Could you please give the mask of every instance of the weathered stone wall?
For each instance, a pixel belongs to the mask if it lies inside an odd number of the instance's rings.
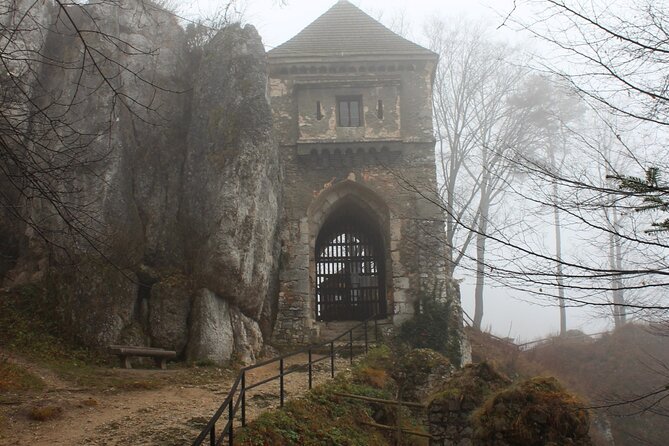
[[[316,336],[325,324],[315,322],[315,241],[322,224],[338,203],[353,199],[378,222],[378,230],[385,243],[387,307],[397,325],[411,316],[418,296],[437,287],[443,295],[457,295],[445,274],[442,249],[443,215],[431,200],[436,188],[436,173],[431,115],[431,78],[434,61],[314,63],[310,65],[271,60],[270,87],[276,134],[280,142],[280,154],[285,176],[279,306],[274,336],[277,341],[306,342]],[[364,127],[337,126],[336,97],[361,95],[364,109]],[[377,108],[379,98],[383,101],[383,119],[378,119]],[[317,100],[321,103],[323,119],[317,120]]]
[[[203,47],[193,51],[175,17],[152,7],[148,2],[129,0],[70,7],[69,12],[78,26],[90,29],[94,22],[101,32],[88,35],[87,45],[101,53],[98,68],[89,63],[82,72],[64,61],[78,61],[85,50],[72,25],[53,8],[40,35],[45,54],[63,64],[39,64],[34,98],[50,112],[34,125],[50,124],[47,118],[62,115],[79,135],[93,135],[80,147],[54,142],[47,147],[82,159],[55,182],[66,191],[68,205],[83,231],[76,231],[61,218],[42,218],[53,213],[54,207],[42,200],[28,203],[29,216],[46,223],[45,230],[64,250],[40,242],[38,235],[28,227],[18,263],[4,281],[10,285],[46,277],[60,304],[62,321],[86,344],[103,347],[112,343],[127,343],[175,349],[184,357],[222,362],[234,355],[251,362],[262,346],[260,323],[271,326],[270,281],[275,277],[281,182],[277,146],[272,137],[271,115],[266,92],[265,50],[254,27],[228,26]],[[43,150],[32,145],[25,150]]]

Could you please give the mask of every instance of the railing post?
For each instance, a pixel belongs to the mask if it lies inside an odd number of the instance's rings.
[[[245,370],[242,370],[241,385],[241,400],[241,424],[243,428],[245,425],[246,409],[245,405],[246,405],[245,373]]]
[[[211,428],[210,433],[210,444],[211,446],[215,446],[216,444],[216,434],[215,423],[214,423]]]
[[[334,354],[334,341],[331,341],[330,344],[330,350],[331,370],[331,377],[334,378],[335,374]]]
[[[374,326],[375,344],[379,345],[378,344],[378,320],[376,316],[374,318]]]
[[[231,445],[233,445],[234,437],[233,433],[234,417],[234,408],[233,399],[235,398],[230,398],[228,410],[229,414],[228,413],[230,425],[229,426],[228,437],[230,446]]]
[[[350,364],[354,363],[353,362],[353,330],[352,328],[349,332],[349,348]]]
[[[308,378],[309,390],[313,389],[312,388],[312,350],[310,347],[308,350]]]
[[[280,367],[279,375],[280,383],[280,407],[284,407],[284,360],[285,359],[281,358],[279,363]]]
[[[368,352],[368,323],[366,319],[364,322],[364,332],[365,350],[365,354],[369,353]]]

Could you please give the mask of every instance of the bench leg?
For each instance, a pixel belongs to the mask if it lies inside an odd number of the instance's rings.
[[[122,366],[126,369],[132,369],[132,366],[129,359],[129,356],[120,356]]]
[[[167,369],[166,363],[166,359],[164,358],[154,358],[155,360],[156,366],[160,367],[160,369],[165,370]]]

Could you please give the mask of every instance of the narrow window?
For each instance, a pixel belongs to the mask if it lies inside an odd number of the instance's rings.
[[[316,108],[316,119],[320,121],[323,117],[321,103],[320,101],[317,101]]]
[[[384,116],[383,105],[383,104],[382,100],[378,100],[377,107],[377,115],[378,119],[382,120]]]
[[[340,127],[358,127],[362,125],[362,103],[360,95],[355,97],[344,97],[338,98],[338,122]]]

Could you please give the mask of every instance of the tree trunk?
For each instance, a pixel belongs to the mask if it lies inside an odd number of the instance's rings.
[[[480,332],[483,318],[483,300],[485,276],[485,249],[487,237],[488,216],[490,203],[487,191],[487,180],[486,175],[484,175],[481,195],[479,220],[477,225],[478,233],[476,237],[476,282],[474,295],[475,301],[475,308],[473,322],[473,327]]]
[[[556,279],[558,291],[558,295],[560,319],[560,335],[565,335],[567,330],[566,313],[563,270],[562,261],[561,236],[561,226],[559,210],[555,205],[554,210],[555,247],[556,255]],[[557,185],[554,185],[554,199],[557,200]]]
[[[558,184],[553,181],[553,199],[555,246],[556,274],[556,279],[558,294],[558,298],[560,321],[560,336],[566,335],[567,329],[564,278],[562,260],[561,231],[561,225],[559,209],[557,205],[559,194]],[[554,150],[549,150],[549,154],[551,166],[556,167],[555,156]],[[564,142],[563,140],[563,151],[565,151]]]
[[[622,271],[622,243],[619,235],[619,212],[615,205],[613,196],[610,201],[610,205],[611,213],[609,214],[608,208],[603,209],[607,218],[609,232],[608,236],[609,252],[608,258],[609,262],[609,270],[615,271]],[[626,320],[626,312],[624,295],[621,276],[618,274],[613,274],[611,278],[611,283],[612,297],[611,301],[613,305],[612,310],[614,322],[614,327],[617,328],[625,324]],[[607,177],[611,174],[607,164],[605,173]]]
[[[609,234],[609,266],[611,270],[620,271],[622,268],[622,255],[621,240],[617,233],[618,227],[618,212],[615,206],[612,210],[612,230]],[[620,275],[613,275],[611,280],[613,309],[614,325],[617,328],[625,324],[626,320],[626,310],[624,306],[625,302],[622,286],[622,281]]]

